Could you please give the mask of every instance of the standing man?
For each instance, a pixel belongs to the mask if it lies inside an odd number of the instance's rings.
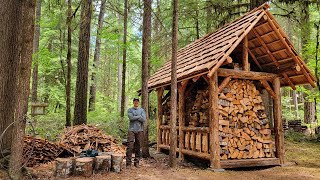
[[[129,108],[128,111],[129,125],[127,141],[126,163],[127,167],[131,165],[132,153],[133,149],[135,153],[134,164],[134,166],[137,167],[139,166],[139,162],[141,154],[140,149],[140,144],[142,140],[143,132],[143,124],[146,120],[146,115],[144,109],[139,107],[139,99],[134,97],[133,102],[133,107]]]

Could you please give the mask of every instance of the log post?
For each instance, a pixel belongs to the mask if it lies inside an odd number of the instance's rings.
[[[123,163],[122,164],[124,157],[124,155],[115,153],[111,155],[111,162],[112,160],[111,164],[112,170],[115,172],[120,173],[122,169]]]
[[[55,176],[58,178],[66,178],[72,175],[72,174],[74,170],[74,158],[58,158],[56,159],[56,163]]]
[[[284,132],[282,122],[281,103],[280,84],[280,78],[278,77],[279,78],[275,78],[273,82],[273,86],[275,95],[275,97],[273,101],[274,120],[275,126],[274,124],[275,134],[275,139],[276,153],[276,157],[279,158],[281,166],[282,165],[284,164]]]
[[[249,71],[250,69],[249,63],[248,60],[248,38],[246,35],[243,40],[242,56],[242,60],[243,70],[245,71]]]
[[[219,122],[218,117],[219,119],[218,99],[218,75],[216,71],[210,78],[209,85],[209,122],[210,142],[210,168],[215,171],[221,169],[220,158],[220,151],[219,136],[218,131],[219,133],[218,127],[219,129]]]
[[[185,92],[188,82],[188,80],[184,80],[186,81],[181,82],[179,88],[178,86],[179,99],[178,103],[179,109],[178,115],[179,121],[179,159],[180,161],[184,160],[184,157],[182,153],[182,149],[184,148],[184,134],[182,130],[182,129],[185,125]]]
[[[94,158],[86,157],[82,158],[77,158],[75,162],[75,172],[74,174],[79,176],[90,177],[92,175],[93,171],[93,162]]]
[[[96,161],[94,163],[94,167],[96,172],[109,172],[111,168],[111,155],[99,155],[101,156],[96,156]]]
[[[158,101],[157,108],[158,113],[157,116],[157,152],[160,152],[160,148],[159,146],[161,143],[161,134],[160,127],[162,120],[162,116],[163,112],[162,107],[162,98],[164,90],[163,88],[159,88],[158,90],[157,88],[157,103]]]

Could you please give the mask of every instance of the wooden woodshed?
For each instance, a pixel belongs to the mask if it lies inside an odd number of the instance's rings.
[[[210,168],[215,169],[257,166],[280,165],[284,164],[284,133],[282,124],[280,87],[289,86],[296,90],[296,85],[309,84],[314,87],[316,79],[301,58],[286,35],[273,16],[268,10],[269,6],[264,4],[214,32],[208,34],[183,48],[178,51],[177,60],[178,95],[177,151],[181,160],[186,155],[198,158],[210,160]],[[170,94],[171,61],[167,61],[151,78],[148,83],[149,90],[157,90],[158,100],[157,139],[157,150],[169,149]],[[267,92],[273,99],[273,120],[268,119],[261,95],[262,91]]]

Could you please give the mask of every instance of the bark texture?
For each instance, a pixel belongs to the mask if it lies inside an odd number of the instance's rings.
[[[92,8],[92,0],[85,0],[82,4],[79,38],[78,64],[77,69],[76,91],[75,100],[74,121],[74,125],[85,124],[87,123],[87,101],[88,79],[88,69],[89,57],[90,35],[90,28]]]
[[[17,77],[19,61],[19,39],[20,31],[21,5],[21,0],[10,0],[6,1],[0,1],[0,43],[0,158],[4,150],[9,150],[11,146],[12,138],[12,134],[14,118],[14,114],[16,95],[15,97],[17,86]]]
[[[151,45],[150,40],[151,42],[151,8],[152,0],[144,0],[144,4],[143,25],[143,29],[142,50],[142,107],[145,111],[146,113],[146,120],[144,123],[144,139],[142,143],[142,157],[148,157],[150,156],[149,149],[149,135],[148,130],[149,108],[148,104],[149,104],[148,82],[149,76],[150,46]]]
[[[12,179],[22,179],[22,174],[21,170],[23,163],[23,148],[25,131],[26,121],[26,117],[28,109],[28,100],[30,88],[30,81],[32,61],[33,48],[34,28],[35,14],[35,10],[36,0],[23,0],[22,3],[22,24],[21,28],[22,32],[20,40],[21,53],[18,76],[18,86],[17,93],[16,97],[17,99],[15,107],[15,121],[13,129],[12,145],[11,146],[11,153],[9,167],[9,174]]]
[[[170,145],[169,162],[169,166],[172,167],[176,167],[177,163],[176,157],[177,137],[176,124],[177,110],[176,112],[177,106],[177,58],[178,38],[178,0],[173,0],[173,11],[172,32],[172,54],[171,75],[171,99],[170,126]]]

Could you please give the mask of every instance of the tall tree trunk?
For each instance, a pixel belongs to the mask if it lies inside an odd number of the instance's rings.
[[[99,15],[98,20],[97,35],[96,39],[96,43],[94,57],[93,70],[92,74],[91,79],[90,93],[89,106],[89,111],[93,111],[95,110],[96,96],[96,87],[97,81],[96,72],[100,62],[100,56],[101,38],[101,32],[103,25],[103,20],[105,12],[105,4],[106,0],[102,0],[101,2]]]
[[[177,58],[178,38],[178,0],[173,0],[173,11],[172,32],[172,54],[171,75],[171,98],[170,119],[170,145],[169,162],[169,166],[172,167],[176,167],[177,163],[176,157],[177,139],[176,123],[177,113],[177,62]]]
[[[72,46],[71,48],[72,38],[71,39],[72,33],[71,25],[72,17],[72,0],[68,0],[67,19],[67,47],[68,45],[67,54],[67,60],[66,58],[67,64],[67,68],[66,87],[66,123],[65,125],[66,127],[71,126],[71,96],[70,98],[71,92],[71,77],[72,65],[71,61],[72,55]]]
[[[17,99],[15,107],[15,121],[13,129],[13,133],[11,149],[11,153],[9,167],[9,174],[12,179],[17,179],[17,180],[22,178],[22,166],[24,158],[23,157],[23,143],[25,132],[26,120],[28,108],[28,100],[30,88],[30,81],[32,61],[33,48],[34,28],[35,14],[35,10],[36,0],[23,0],[22,3],[22,34],[22,38],[20,38],[21,56],[19,67],[18,80],[18,88],[16,97]]]
[[[149,72],[150,51],[151,45],[151,8],[152,0],[144,0],[144,4],[143,25],[143,29],[142,50],[142,75],[141,73],[142,79],[142,108],[145,110],[146,114],[146,120],[144,124],[144,139],[142,145],[142,157],[146,158],[150,156],[149,149],[149,135],[148,131],[149,107],[148,108],[149,100],[148,86]]]
[[[206,1],[206,33],[209,33],[211,31],[212,25],[212,6],[211,1]]]
[[[301,31],[301,40],[302,50],[302,54],[304,58],[306,63],[308,63],[309,59],[308,55],[307,57],[306,46],[310,38],[310,25],[309,6],[310,1],[299,1],[302,11],[301,22],[302,26]],[[315,103],[309,100],[312,100],[307,97],[308,96],[307,93],[304,93],[304,100],[305,98],[304,105],[304,122],[308,124],[311,123],[313,123],[315,120]],[[309,85],[305,85],[304,87],[310,91],[312,91],[312,87]]]
[[[125,84],[126,74],[126,61],[127,53],[126,55],[127,49],[127,28],[128,10],[128,0],[125,0],[124,3],[124,27],[123,36],[124,34],[123,41],[123,56],[122,73],[122,83],[121,100],[120,118],[121,120],[120,125],[123,125],[124,120],[125,104],[125,92],[126,88]]]
[[[33,49],[33,54],[37,54],[39,50],[40,32],[40,26],[41,10],[41,6],[42,0],[37,0],[36,9],[36,17],[35,24],[34,37],[33,44],[34,42]],[[34,66],[32,72],[32,88],[31,101],[33,102],[37,102],[38,98],[37,96],[38,80],[38,55],[36,56],[34,56],[33,62]]]
[[[9,0],[5,1],[0,1],[0,43],[0,158],[5,150],[9,150],[11,146],[12,138],[12,128],[14,121],[14,113],[16,96],[18,67],[20,58],[19,43],[20,28],[21,8],[21,0]]]
[[[85,124],[87,123],[87,101],[88,79],[88,69],[89,57],[90,35],[90,28],[92,8],[92,0],[86,0],[82,2],[82,6],[80,22],[79,42],[78,61],[77,69],[76,92],[75,97],[74,120],[74,125]]]
[[[123,69],[122,68],[123,64],[122,63],[118,63],[118,94],[117,92],[118,97],[117,95],[118,101],[118,112],[122,111],[121,110],[121,99],[122,95],[121,97],[122,93],[122,73]],[[121,59],[120,58],[120,39],[119,37],[118,45],[117,60]],[[120,21],[120,18],[119,19]]]

